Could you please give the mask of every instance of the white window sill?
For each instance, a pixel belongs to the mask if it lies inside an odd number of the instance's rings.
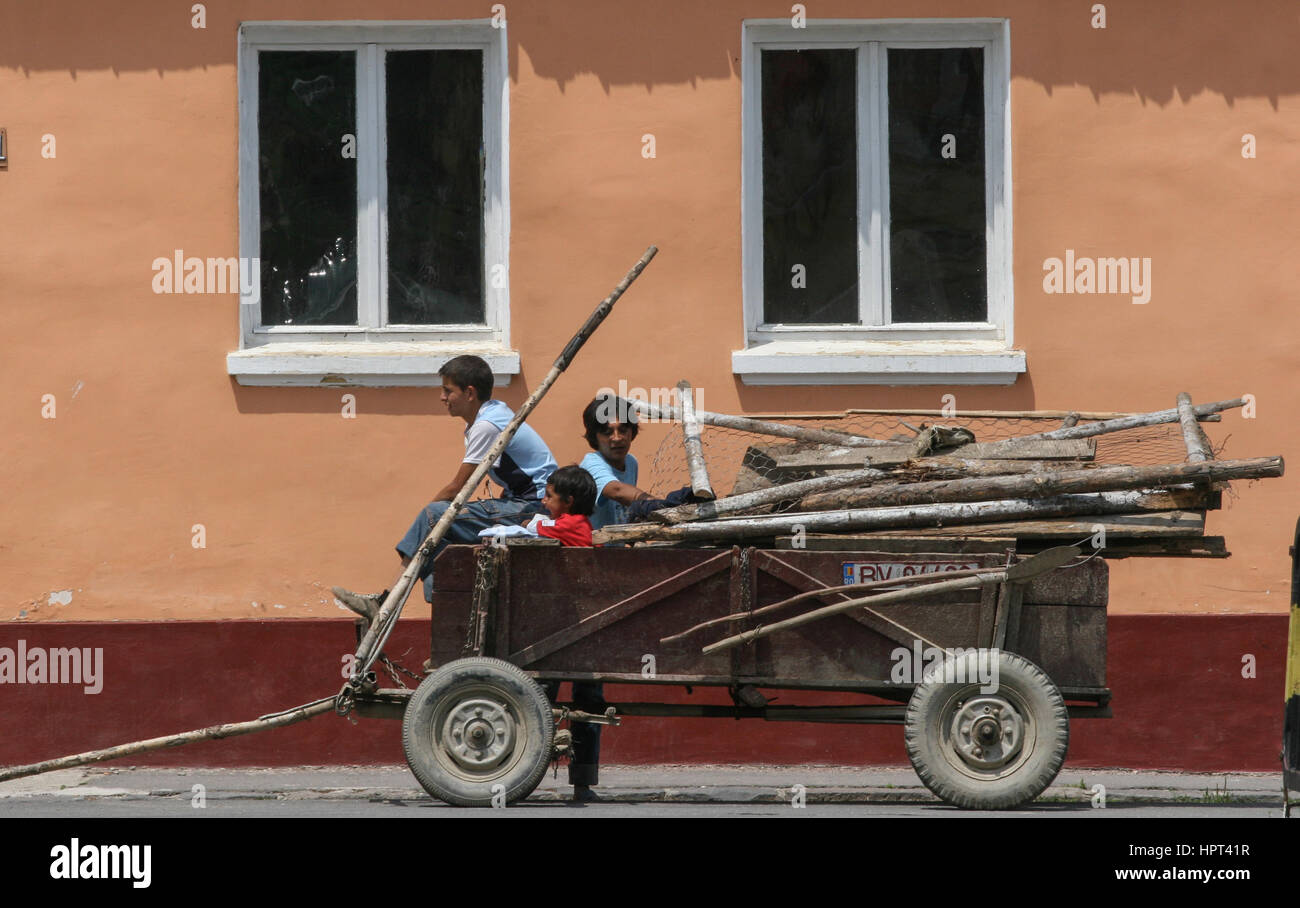
[[[746,385],[845,385],[849,384],[900,385],[964,384],[1010,385],[1027,369],[1024,351],[1008,349],[999,341],[910,341],[778,341],[758,344],[732,353],[732,369]]]
[[[482,357],[492,369],[497,387],[508,386],[513,375],[520,373],[520,358],[518,352],[499,346],[461,342],[457,343],[412,342],[408,343],[274,343],[232,352],[227,355],[227,371],[242,386],[350,387],[425,387],[442,385],[437,369],[451,358],[465,353]]]

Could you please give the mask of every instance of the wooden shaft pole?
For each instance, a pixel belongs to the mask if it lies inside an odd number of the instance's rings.
[[[860,607],[884,605],[917,599],[937,594],[976,588],[986,584],[1002,582],[1006,579],[1006,573],[991,569],[973,577],[943,581],[917,588],[846,600],[836,603],[769,625],[761,626],[723,639],[703,647],[702,653],[706,655],[732,648],[783,630],[805,625],[824,618]]]
[[[62,769],[106,761],[205,740],[216,740],[248,734],[289,725],[332,711],[335,697],[330,696],[275,715],[239,723],[218,725],[192,731],[134,742],[30,764],[0,769],[0,782]]]
[[[797,603],[822,597],[828,594],[842,594],[846,592],[894,586],[911,586],[922,583],[930,583],[988,573],[996,568],[985,568],[963,569],[903,577],[857,584],[838,585],[805,592],[751,611],[726,615],[703,622],[676,634],[661,638],[660,643],[673,642],[710,627],[754,618],[780,610]]]

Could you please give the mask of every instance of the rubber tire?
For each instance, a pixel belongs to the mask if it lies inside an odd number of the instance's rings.
[[[494,787],[503,786],[506,805],[527,798],[541,781],[553,756],[554,722],[550,704],[538,684],[512,663],[490,658],[465,658],[446,664],[424,679],[408,702],[403,719],[403,747],[408,765],[424,789],[432,796],[454,806],[485,807],[493,805]],[[486,695],[504,706],[515,722],[515,744],[499,766],[478,773],[459,769],[435,737],[446,716],[465,695]]]
[[[979,696],[980,682],[943,682],[943,674],[928,673],[909,700],[905,716],[905,744],[910,761],[924,785],[939,798],[959,808],[996,810],[1012,808],[1037,798],[1058,775],[1067,754],[1069,734],[1068,712],[1059,690],[1043,670],[1019,655],[1001,651],[998,655],[998,689],[995,693],[1015,706],[1025,724],[1022,747],[1010,766],[990,771],[967,765],[947,738],[957,708],[955,704],[973,694]],[[969,670],[978,664],[971,662],[963,669],[968,673],[951,677],[979,678]],[[969,653],[956,660],[977,658],[975,653]],[[952,656],[943,664],[955,663]]]

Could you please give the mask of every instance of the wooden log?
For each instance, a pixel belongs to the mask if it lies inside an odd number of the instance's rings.
[[[115,746],[30,764],[0,769],[0,782],[67,768],[112,760],[205,740],[218,740],[285,726],[306,720],[333,710],[336,697],[330,696],[295,708],[241,723],[224,724]]]
[[[701,410],[697,410],[695,415],[700,423],[721,428],[728,428],[762,435],[787,438],[804,442],[839,445],[853,447],[868,447],[886,445],[891,443],[857,434],[826,429],[786,425],[781,423]],[[681,408],[662,408],[637,399],[629,399],[629,403],[639,411],[653,418],[668,420],[681,420]]]
[[[692,492],[696,497],[712,500],[717,497],[712,489],[702,448],[700,425],[696,418],[691,386],[685,379],[677,384],[680,407],[685,454],[689,472]]]
[[[1195,463],[1205,462],[1213,459],[1208,439],[1196,419],[1190,395],[1186,392],[1180,392],[1177,396],[1177,407],[1185,444],[1188,454],[1188,461]]]
[[[1203,537],[1205,519],[1204,512],[1176,510],[1127,515],[1102,515],[1090,520],[1070,518],[1031,520],[962,525],[958,527],[912,528],[906,531],[909,538],[918,539],[1002,539],[1077,539],[1095,534],[1100,527],[1108,538],[1160,541]],[[899,530],[865,532],[851,536],[824,536],[808,535],[803,542],[808,549],[828,548],[843,549],[838,540],[856,540],[868,551],[874,538],[893,539],[899,536]],[[778,548],[789,547],[786,540],[778,540]]]
[[[783,484],[739,495],[734,495],[706,503],[686,505],[652,512],[650,516],[658,523],[675,524],[697,519],[711,519],[722,516],[744,512],[760,506],[798,500],[804,495],[868,483],[888,477],[890,474],[875,469],[864,469],[837,473],[833,475]]]
[[[1127,416],[1030,435],[1019,436],[1008,441],[1024,441],[1030,439],[1062,440],[1087,438],[1129,429],[1180,421],[1178,408],[1171,409]],[[1198,418],[1225,410],[1242,407],[1246,402],[1242,399],[1230,400],[1198,405],[1193,408]]]
[[[1285,471],[1282,457],[1198,462],[1147,467],[1118,466],[1063,472],[1042,472],[1019,475],[909,483],[889,482],[862,488],[821,491],[802,497],[799,509],[809,511],[964,501],[968,502],[1012,498],[1039,498],[1062,494],[1153,488],[1190,483],[1207,484],[1234,480],[1279,477]]]
[[[1125,514],[1143,510],[1171,510],[1204,499],[1203,492],[1156,492],[1124,491],[1057,496],[1029,501],[1019,499],[783,514],[757,517],[734,517],[668,526],[653,524],[611,525],[597,531],[593,537],[595,544],[620,543],[654,540],[677,542],[721,541],[786,535],[795,532],[833,532],[959,525],[1034,519],[1087,514]]]
[[[954,419],[969,418],[986,418],[1065,419],[1073,415],[1082,420],[1108,420],[1137,415],[1130,412],[1059,410],[964,410],[952,411],[925,409],[874,409],[854,408],[843,411],[845,417],[856,415],[905,415],[939,417]],[[1218,421],[1222,418],[1216,413],[1200,417],[1204,421]]]
[[[769,474],[811,473],[821,471],[854,469],[866,466],[883,469],[892,466],[919,466],[934,461],[953,462],[953,458],[965,460],[1092,460],[1095,455],[1095,443],[1089,440],[1067,441],[1033,441],[1023,444],[1013,439],[1017,443],[997,442],[968,444],[929,458],[915,458],[912,444],[895,444],[873,449],[865,454],[861,450],[827,447],[808,450],[793,450],[791,446],[752,446],[770,459]]]
[[[570,339],[538,386],[519,408],[421,544],[381,605],[377,615],[368,627],[355,653],[355,675],[344,687],[358,690],[360,682],[381,652],[425,563],[429,559],[469,497],[488,474],[520,427],[612,310],[613,306],[658,252],[657,247],[651,245],[609,295],[599,303],[575,335]]]

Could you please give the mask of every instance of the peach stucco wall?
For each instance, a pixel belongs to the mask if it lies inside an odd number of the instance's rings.
[[[1199,401],[1255,394],[1257,419],[1230,413],[1212,433],[1232,456],[1290,455],[1297,440],[1295,244],[1300,168],[1300,20],[1291,2],[1255,3],[1245,18],[1220,3],[1111,4],[1106,30],[1090,28],[1089,3],[816,1],[814,17],[1005,17],[1010,18],[1016,345],[1027,352],[1029,371],[1012,387],[745,388],[730,371],[730,352],[742,345],[740,219],[740,39],[742,19],[789,15],[789,2],[509,3],[512,339],[524,369],[500,397],[517,406],[582,319],[650,242],[662,251],[532,420],[564,463],[583,455],[577,412],[599,385],[670,386],[685,376],[704,391],[708,408],[732,412],[835,411],[850,407],[936,407],[953,390],[962,409],[1064,408],[1136,411],[1169,407],[1181,389]],[[178,248],[199,257],[236,255],[236,30],[240,20],[487,18],[490,2],[209,2],[206,30],[191,29],[189,3],[55,3],[4,3],[0,34],[0,122],[11,142],[10,169],[0,172],[0,413],[0,618],[103,620],[338,615],[327,587],[380,588],[396,575],[391,543],[459,461],[461,424],[442,414],[433,390],[356,388],[358,419],[340,418],[340,390],[242,388],[225,374],[224,355],[238,345],[237,298],[228,295],[153,295],[151,261]],[[1277,612],[1286,608],[1296,477],[1240,486],[1208,525],[1235,553],[1229,561],[1131,560],[1112,564],[1115,612]],[[1118,296],[1047,296],[1042,289],[1042,262],[1071,248],[1078,254],[1151,257],[1154,292],[1145,307]],[[647,460],[663,433],[654,428],[636,446]],[[641,157],[641,135],[656,134],[657,158]],[[1242,158],[1242,134],[1256,135],[1258,158]],[[56,395],[57,419],[41,418],[44,394]],[[206,549],[191,547],[191,526],[206,526]],[[41,156],[43,135],[55,136],[56,157]]]

